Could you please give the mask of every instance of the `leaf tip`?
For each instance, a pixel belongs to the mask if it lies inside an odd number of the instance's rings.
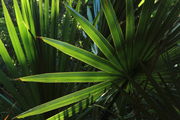
[[[36,39],[43,40],[43,37],[41,36],[36,36]]]
[[[17,79],[13,79],[16,81],[23,81],[19,78],[15,78]]]

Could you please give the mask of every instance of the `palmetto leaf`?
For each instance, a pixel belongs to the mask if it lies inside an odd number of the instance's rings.
[[[87,106],[93,103],[93,99],[92,101],[90,97],[89,99],[82,100],[81,102],[77,103],[74,105],[65,110],[64,110],[57,114],[47,119],[48,120],[65,120],[67,118],[71,117],[76,114],[87,108]]]
[[[40,27],[41,35],[45,34],[44,33],[44,23],[43,19],[44,21],[43,8],[43,0],[39,0],[39,13]]]
[[[129,68],[133,68],[132,67],[134,63],[134,59],[133,61],[134,52],[133,54],[134,50],[135,34],[135,22],[134,9],[133,5],[134,5],[132,0],[126,0],[126,39],[128,47],[127,45],[126,50],[127,58],[130,58],[126,61],[128,61],[127,64]]]
[[[104,92],[95,94],[92,96],[88,98],[77,103],[66,109],[51,117],[46,120],[60,120],[58,119],[62,120],[66,120],[66,118],[69,118],[86,109],[87,109],[87,107],[97,101],[98,101],[98,98],[102,96],[103,93]]]
[[[58,26],[57,28],[56,23],[58,18],[57,17],[59,13],[59,0],[55,0],[57,1],[52,1],[51,14],[51,26],[50,27],[52,31],[50,31],[51,33],[51,37],[55,37],[57,33],[57,30]],[[48,30],[48,27],[47,28]]]
[[[48,38],[44,38],[43,36],[42,40],[47,43],[51,45],[52,46],[53,46],[59,50],[60,50],[65,53],[80,60],[93,66],[97,68],[106,72],[113,73],[119,73],[117,69],[108,61],[103,58],[99,57],[98,56],[91,53],[87,51],[80,48],[74,46],[67,43],[63,42]]]
[[[82,83],[85,82],[101,82],[109,80],[114,80],[119,78],[119,76],[115,74],[111,74],[102,72],[62,72],[60,73],[49,73],[37,75],[26,77],[19,78],[19,80],[29,82],[35,82],[52,83],[67,83],[71,82],[69,83],[78,82]]]
[[[25,25],[22,14],[19,7],[17,0],[14,0],[14,7],[16,16],[17,22],[19,29],[19,30],[23,44],[23,45],[25,49],[25,51],[28,61],[32,64],[35,59],[34,51],[33,47],[35,46],[33,46],[31,41],[32,41],[31,37],[29,37],[30,35]]]
[[[70,94],[56,99],[52,101],[48,102],[33,108],[17,116],[17,118],[23,118],[29,116],[35,115],[47,112],[55,109],[69,105],[73,103],[75,103],[88,98],[89,97],[96,95],[96,94],[101,93],[105,91],[105,89],[107,89],[112,86],[110,85],[112,84],[111,81],[105,81],[107,82],[100,83],[96,85],[90,87],[76,92]]]
[[[45,26],[45,34],[48,34],[49,30],[49,0],[45,0],[44,6],[45,6],[44,14],[45,20],[44,24]],[[51,7],[54,9],[55,9],[55,7]]]
[[[134,37],[135,29],[135,19],[134,12],[133,1],[131,0],[126,0],[126,40],[129,41],[133,41],[133,40],[135,36]]]
[[[2,0],[2,4],[5,18],[7,27],[8,29],[12,44],[13,44],[13,47],[15,51],[18,61],[23,67],[24,65],[24,69],[27,69],[25,68],[26,66],[26,60],[25,55],[21,46],[20,43],[19,39],[14,26],[8,11],[4,2],[4,0]]]
[[[33,14],[33,10],[30,5],[30,1],[28,0],[21,0],[21,4],[23,17],[25,21],[25,22],[28,26],[31,32],[34,37],[36,36],[35,23],[34,25]],[[32,42],[34,42],[33,40]]]
[[[159,70],[154,67],[155,66],[159,56],[173,46],[177,41],[179,34],[178,35],[179,26],[173,29],[177,22],[178,13],[175,9],[180,4],[177,2],[172,4],[171,0],[161,0],[155,2],[155,0],[146,0],[143,4],[142,8],[134,8],[137,4],[134,6],[133,0],[123,0],[126,5],[126,11],[122,12],[125,16],[120,16],[126,18],[126,20],[121,22],[122,30],[118,22],[119,18],[117,18],[114,11],[110,0],[102,0],[101,2],[103,9],[114,43],[114,47],[110,43],[91,23],[73,9],[65,3],[65,5],[70,14],[79,22],[82,28],[99,48],[107,59],[100,57],[80,48],[64,42],[49,38],[41,37],[44,42],[56,48],[64,53],[69,55],[90,65],[104,72],[80,72],[50,73],[19,78],[21,81],[34,82],[54,83],[65,82],[103,82],[79,91],[78,91],[43,104],[33,108],[17,116],[17,118],[22,118],[43,113],[70,105],[73,106],[49,118],[49,120],[57,119],[65,119],[66,117],[70,117],[75,113],[80,112],[80,108],[85,109],[87,106],[86,100],[89,100],[90,104],[95,102],[98,97],[103,94],[105,89],[112,89],[113,93],[109,95],[104,103],[109,103],[108,108],[114,107],[113,105],[117,98],[121,97],[124,99],[123,93],[127,92],[129,96],[133,98],[137,95],[137,100],[143,105],[148,105],[142,108],[144,109],[148,109],[147,114],[158,116],[162,119],[166,119],[166,117],[175,115],[178,110],[177,104],[171,104],[171,100],[167,101],[170,97],[166,97],[169,96],[165,94],[164,90],[159,90],[167,85],[163,82],[163,87],[161,87],[162,78],[168,78],[163,70],[158,72],[164,76],[161,78],[157,75],[155,75],[153,70]],[[144,119],[144,116],[138,116],[143,112],[140,108],[139,110],[128,107],[134,113],[133,119],[137,117]],[[120,88],[111,82],[116,82],[119,84],[120,77],[125,79],[125,81]],[[163,110],[166,110],[169,114],[165,116],[163,114]],[[178,89],[177,85],[172,84],[174,91],[174,88]],[[140,0],[134,2],[139,4]],[[173,6],[176,5],[174,9],[170,9]],[[158,99],[156,93],[160,94]],[[55,12],[55,7],[51,9]],[[54,17],[54,12],[50,13]],[[141,65],[146,65],[146,69]],[[55,1],[51,2],[54,6]],[[156,79],[151,81],[152,77]],[[113,0],[113,4],[117,2]],[[70,18],[69,14],[66,18]],[[125,39],[123,33],[123,32],[125,32]],[[137,106],[133,102],[133,106]],[[121,108],[121,105],[116,106]],[[130,99],[126,102],[132,101]],[[161,104],[164,108],[162,110]],[[135,24],[136,20],[138,25]],[[70,4],[73,1],[69,1]],[[132,105],[128,103],[128,106]]]
[[[161,32],[162,26],[164,24],[162,24],[167,17],[168,16],[167,14],[170,9],[172,3],[173,2],[169,0],[165,0],[163,1],[159,1],[159,6],[157,8],[156,14],[154,16],[151,22],[148,31],[147,29],[147,34],[145,38],[146,40],[147,38],[147,42],[145,44],[142,55],[143,58],[146,59],[153,54],[155,50],[156,51],[157,48],[155,48],[160,46],[157,46],[157,43],[162,40],[162,38],[157,40],[157,39],[154,38],[158,37],[160,30]],[[166,42],[169,41],[168,39]],[[165,41],[164,42],[165,44]]]
[[[2,57],[9,70],[12,72],[10,73],[14,73],[15,72],[14,68],[15,69],[13,61],[8,52],[3,43],[1,39],[0,40],[0,54]]]
[[[106,19],[108,23],[112,36],[114,42],[114,46],[115,46],[117,51],[119,51],[121,47],[121,45],[124,40],[124,36],[123,34],[117,18],[115,12],[111,3],[110,0],[101,0],[102,7],[105,15],[106,17]]]
[[[87,20],[73,9],[66,4],[65,4],[70,13],[72,14],[81,25],[83,29],[96,44],[103,53],[113,64],[118,65],[119,65],[119,63],[116,58],[116,55],[114,49],[110,44],[98,30]]]

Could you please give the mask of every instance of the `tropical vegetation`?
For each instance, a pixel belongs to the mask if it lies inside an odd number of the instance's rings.
[[[45,120],[109,120],[180,120],[180,58],[179,27],[180,0],[73,0],[13,0],[12,9],[8,5],[5,0],[1,0],[4,18],[6,27],[3,27],[2,31],[6,31],[6,36],[0,38],[0,53],[1,59],[0,80],[1,89],[0,98],[0,114],[4,120],[10,119]]]

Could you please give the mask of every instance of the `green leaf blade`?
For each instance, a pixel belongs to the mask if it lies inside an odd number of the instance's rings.
[[[31,49],[30,46],[28,34],[28,32],[25,26],[21,11],[20,10],[17,0],[14,0],[14,5],[15,13],[16,17],[19,30],[22,42],[23,42],[23,44],[27,58],[31,64],[34,59],[31,52],[33,50],[29,50]]]
[[[126,0],[126,40],[128,49],[126,49],[127,58],[130,58],[128,59],[127,60],[127,66],[130,68],[132,68],[135,61],[133,56],[134,56],[134,50],[135,52],[134,47],[135,47],[134,45],[135,39],[134,41],[135,37],[135,20],[134,11],[133,0]]]
[[[45,24],[44,22],[45,27],[45,31],[46,35],[48,34],[49,30],[49,0],[45,0],[45,4],[44,2],[45,6],[45,11],[44,9],[45,17]]]
[[[82,16],[69,6],[66,4],[65,3],[67,10],[72,14],[70,15],[74,15],[72,16],[76,18],[76,19],[81,25],[83,29],[93,41],[94,42],[95,42],[98,47],[107,58],[114,64],[118,66],[119,66],[119,62],[117,61],[117,57],[116,59],[114,48],[111,45],[98,30],[86,19]]]
[[[114,43],[115,46],[117,51],[119,51],[121,46],[122,41],[124,41],[124,38],[123,33],[119,24],[118,20],[116,16],[116,14],[110,1],[111,0],[101,0],[102,7],[106,18],[108,24],[111,32]]]
[[[17,116],[16,118],[22,118],[30,116],[44,113],[49,111],[54,110],[58,108],[66,106],[71,104],[74,103],[78,102],[87,98],[90,96],[93,96],[94,94],[101,93],[107,88],[111,87],[112,84],[111,81],[107,81],[107,82],[100,83],[98,84],[85,89],[81,90],[78,91],[67,95],[56,99],[51,101],[38,106],[28,110],[28,111],[25,112]]]
[[[11,41],[13,45],[13,47],[15,51],[18,61],[21,65],[25,67],[26,65],[26,60],[25,55],[22,48],[17,34],[13,23],[10,16],[8,11],[4,2],[4,0],[2,0],[2,3],[4,14],[5,19],[6,23],[10,38],[11,38]]]
[[[0,38],[0,55],[1,55],[3,60],[5,63],[7,67],[11,72],[12,73],[14,73],[15,70],[13,69],[15,69],[12,58],[10,56],[2,41]]]
[[[44,35],[44,21],[43,8],[43,4],[42,0],[39,0],[39,17],[40,25],[41,35]]]
[[[42,40],[52,46],[65,53],[66,54],[67,54],[88,64],[93,66],[103,71],[110,73],[119,73],[119,71],[108,61],[103,58],[102,58],[87,51],[80,48],[74,46],[67,43],[63,42],[48,38],[44,38],[43,36]]]
[[[95,94],[92,95],[94,96],[91,96],[88,98],[79,102],[68,108],[53,116],[52,116],[46,120],[66,120],[66,119],[71,117],[76,114],[84,110],[92,104],[97,101],[97,100],[104,92],[103,90],[102,92],[98,92]]]
[[[133,4],[133,0],[126,0],[126,40],[128,41],[134,39],[135,29],[135,22],[134,11]]]
[[[115,74],[111,74],[102,72],[62,72],[60,73],[49,73],[37,75],[30,76],[19,78],[19,80],[26,82],[35,82],[52,83],[74,83],[78,82],[82,83],[93,82],[101,82],[109,80],[114,80],[119,78],[119,76]]]

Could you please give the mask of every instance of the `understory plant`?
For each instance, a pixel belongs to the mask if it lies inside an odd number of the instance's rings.
[[[15,82],[11,80],[23,76],[59,71],[60,72],[72,70],[73,71],[79,69],[85,65],[76,60],[72,59],[68,56],[58,51],[52,47],[42,42],[37,36],[43,36],[50,37],[56,39],[61,39],[61,41],[65,41],[80,46],[79,42],[81,36],[82,36],[78,30],[79,29],[76,21],[70,17],[69,12],[68,14],[63,5],[61,0],[52,0],[54,1],[46,0],[14,0],[10,1],[4,0],[0,1],[2,13],[4,14],[0,13],[2,17],[0,20],[0,26],[2,30],[9,33],[2,33],[2,36],[0,34],[0,70],[1,74],[0,85],[0,119],[12,119],[16,115],[30,108],[40,104],[64,95],[68,91],[80,89],[78,85],[68,85],[69,87],[65,86],[62,84],[43,84]],[[79,0],[75,2],[69,1],[66,2],[72,7],[72,3],[78,12],[81,8],[81,6],[86,3],[80,0]],[[44,119],[48,116],[54,112],[52,112],[40,117],[36,116],[28,119]],[[72,68],[71,66],[78,66]],[[11,7],[11,3],[13,3]],[[7,36],[3,36],[4,34]]]
[[[48,26],[44,30],[43,26],[48,23],[40,22],[41,33],[37,34],[34,34],[32,24],[26,25],[28,23],[24,23],[27,35],[35,42],[40,42],[43,46],[42,50],[48,51],[43,54],[47,55],[48,52],[47,60],[52,61],[46,63],[57,66],[57,64],[53,61],[57,56],[53,56],[50,51],[58,50],[66,54],[87,64],[90,69],[82,72],[82,70],[76,70],[71,72],[57,71],[46,71],[52,73],[47,73],[22,77],[15,80],[16,84],[20,84],[22,82],[33,82],[53,84],[63,83],[63,85],[71,83],[79,83],[88,84],[90,87],[79,90],[42,104],[32,108],[16,116],[18,119],[36,115],[40,117],[36,119],[59,120],[69,119],[78,120],[94,119],[101,120],[173,120],[171,119],[178,120],[180,115],[180,102],[179,63],[180,56],[179,49],[179,13],[180,1],[176,0],[145,0],[144,2],[139,0],[135,1],[131,0],[101,0],[101,7],[93,22],[80,15],[77,7],[74,10],[74,5],[69,2],[64,2],[67,11],[67,15],[74,18],[77,22],[78,27],[86,33],[83,33],[84,39],[88,36],[98,48],[98,53],[92,52],[85,48],[80,47],[73,43],[69,43],[51,35],[47,35]],[[59,109],[60,113],[54,112],[55,115],[42,118],[39,114],[45,113]],[[5,56],[7,56],[7,50],[2,48],[5,52],[0,53]],[[50,31],[55,29],[57,25],[56,23]],[[7,11],[4,4],[4,12],[8,12]],[[40,16],[40,20],[47,20]],[[9,19],[8,14],[4,18]],[[60,94],[57,91],[52,94]],[[14,0],[16,6],[18,1]],[[54,32],[58,35],[58,30]],[[44,10],[50,10],[45,7]],[[23,69],[27,69],[26,65]],[[20,99],[18,95],[16,99]],[[96,115],[95,119],[92,115]],[[34,90],[35,86],[31,89]],[[41,13],[41,7],[39,7]],[[62,31],[62,37],[64,34]],[[5,59],[10,59],[9,57]]]
[[[24,112],[15,118],[23,118],[44,113],[53,110],[64,107],[64,110],[46,120],[62,120],[73,116],[80,112],[85,111],[78,117],[75,119],[88,119],[84,117],[94,109],[98,108],[99,115],[98,119],[105,120],[119,119],[120,120],[132,119],[163,120],[178,120],[180,115],[179,90],[179,65],[178,61],[179,49],[178,43],[179,37],[179,10],[180,2],[177,0],[147,0],[139,7],[134,4],[132,0],[120,0],[124,4],[118,7],[123,7],[125,17],[124,21],[120,21],[116,15],[116,13],[110,0],[101,0],[101,4],[104,16],[108,25],[110,33],[108,39],[101,34],[94,25],[76,11],[66,3],[65,4],[66,8],[69,12],[77,21],[85,32],[97,46],[101,52],[97,55],[68,43],[53,39],[50,37],[39,37],[39,39],[68,55],[81,61],[95,68],[94,71],[78,72],[65,72],[49,73],[18,78],[20,81],[31,82],[54,83],[98,83],[91,86],[37,106]]]

